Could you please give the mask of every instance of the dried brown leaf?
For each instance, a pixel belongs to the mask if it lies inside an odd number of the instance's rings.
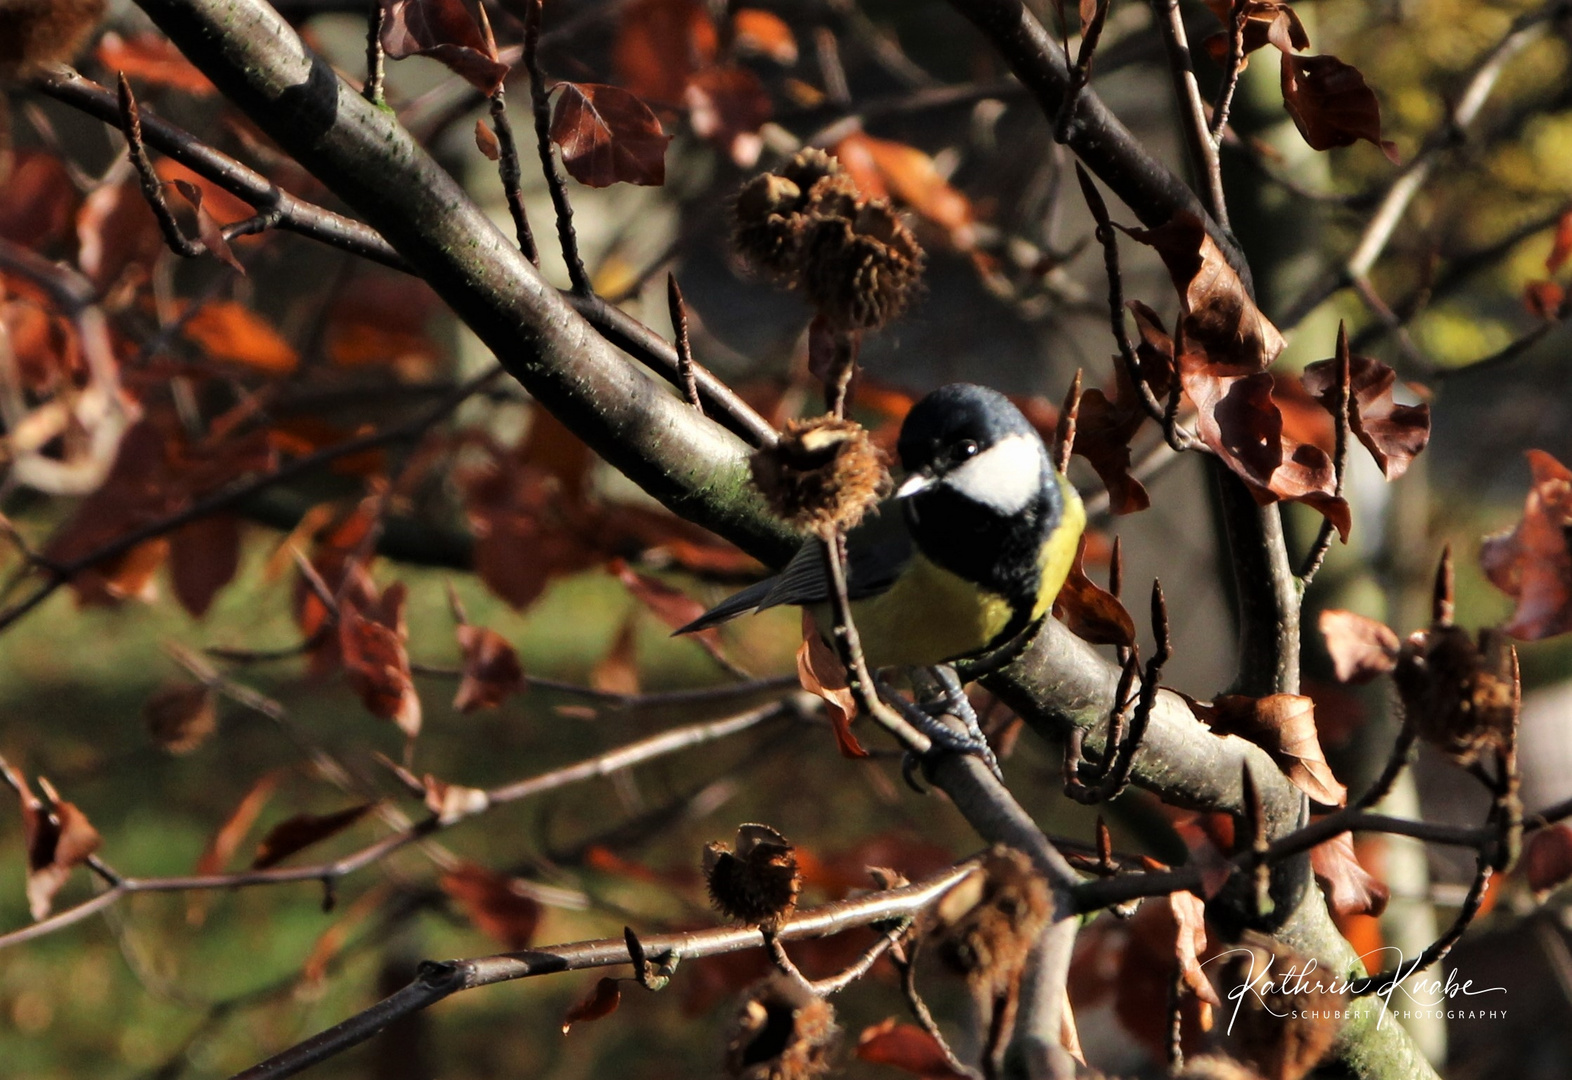
[[[1394,669],[1401,644],[1397,634],[1384,624],[1350,611],[1327,608],[1319,616],[1319,627],[1325,638],[1338,680],[1342,682],[1365,683]]]
[[[1537,640],[1572,630],[1572,472],[1548,453],[1531,449],[1527,454],[1533,476],[1522,518],[1511,532],[1487,537],[1481,551],[1481,565],[1492,583],[1518,602],[1512,618],[1502,630],[1522,640]]]
[[[1350,356],[1350,424],[1354,434],[1370,453],[1388,480],[1395,480],[1405,472],[1412,460],[1428,443],[1430,432],[1429,404],[1399,405],[1392,398],[1397,375],[1387,365],[1365,356]],[[1339,392],[1338,386],[1337,359],[1328,359],[1309,364],[1302,375],[1305,389],[1335,414]]]
[[[559,147],[565,169],[575,179],[591,187],[605,187],[620,182],[659,187],[665,180],[665,150],[670,141],[653,112],[638,97],[618,87],[601,84],[562,82],[551,125],[550,138]]]
[[[929,1033],[912,1023],[899,1023],[892,1017],[866,1028],[859,1035],[855,1051],[856,1057],[870,1063],[888,1065],[918,1077],[966,1079],[967,1074],[954,1069],[938,1044]]]
[[[454,699],[453,707],[463,714],[497,706],[509,695],[522,689],[525,684],[523,669],[512,645],[499,633],[488,628],[472,625],[461,625],[456,628],[456,635],[463,654],[463,679]]]
[[[621,996],[620,981],[614,978],[604,977],[598,980],[594,989],[586,996],[569,1009],[564,1016],[562,1024],[562,1032],[566,1035],[575,1023],[590,1022],[606,1017],[616,1011],[620,1004]]]
[[[1290,694],[1275,694],[1260,698],[1237,695],[1221,695],[1208,706],[1196,704],[1197,713],[1218,734],[1239,736],[1259,746],[1271,755],[1291,781],[1318,803],[1329,806],[1342,806],[1346,801],[1347,790],[1335,777],[1320,746],[1315,722],[1313,701],[1307,697]]]
[[[264,869],[274,865],[308,847],[333,836],[355,824],[373,808],[374,803],[365,803],[326,815],[301,814],[288,818],[272,828],[259,844],[251,869]]]
[[[1317,150],[1348,146],[1359,140],[1368,141],[1377,146],[1395,164],[1400,163],[1395,144],[1382,139],[1379,103],[1358,69],[1329,55],[1301,56],[1285,53],[1281,57],[1281,83],[1285,108],[1308,144]]]
[[[200,746],[217,728],[216,694],[205,684],[180,682],[166,685],[158,690],[143,704],[142,717],[151,737],[163,749],[172,754],[186,754]]]
[[[850,725],[857,714],[855,698],[850,690],[846,671],[835,652],[823,639],[808,612],[804,611],[802,618],[803,641],[797,652],[797,670],[800,684],[805,691],[823,700],[842,756],[853,758],[867,757],[868,753],[851,732]]]
[[[1386,908],[1390,895],[1389,889],[1365,869],[1358,859],[1351,834],[1346,832],[1311,849],[1311,864],[1314,875],[1322,887],[1333,913],[1340,917],[1357,914],[1379,916]]]
[[[1083,535],[1064,584],[1053,605],[1053,615],[1065,623],[1076,635],[1093,644],[1132,645],[1135,640],[1135,630],[1132,618],[1119,599],[1089,579],[1084,571],[1083,562],[1087,541]]]
[[[1572,827],[1563,822],[1557,822],[1535,831],[1528,839],[1524,847],[1522,865],[1529,887],[1541,901],[1570,878],[1572,878]]]
[[[441,889],[455,900],[477,928],[512,951],[529,947],[540,918],[542,908],[537,901],[514,890],[510,879],[477,864],[466,862],[443,874],[440,880]]]
[[[379,0],[384,12],[380,40],[387,58],[396,60],[415,55],[427,56],[437,60],[487,96],[491,95],[501,86],[510,68],[498,60],[495,51],[463,0]]]

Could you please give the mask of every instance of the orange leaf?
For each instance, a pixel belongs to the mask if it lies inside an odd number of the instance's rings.
[[[795,65],[798,56],[798,44],[787,23],[772,12],[754,8],[743,8],[735,11],[732,16],[733,47],[742,52],[764,56],[783,66]]]
[[[973,231],[974,212],[969,200],[939,173],[931,157],[915,147],[858,133],[849,136],[835,146],[833,152],[853,175],[865,195],[872,197],[886,192],[921,216],[946,231],[957,250],[969,250],[975,242]],[[872,173],[877,182],[863,186]]]
[[[1209,705],[1194,704],[1197,714],[1218,734],[1239,736],[1259,746],[1271,755],[1291,781],[1318,803],[1329,806],[1342,806],[1346,801],[1347,789],[1335,778],[1320,746],[1314,718],[1314,703],[1310,698],[1291,694],[1275,694],[1260,698],[1224,694]]]
[[[47,805],[35,796],[25,783],[19,795],[27,860],[26,892],[32,917],[36,922],[49,916],[55,895],[68,879],[74,867],[86,860],[100,846],[101,838],[86,816],[74,805],[62,800],[47,781],[40,777],[39,786],[51,800]]]
[[[1092,581],[1084,572],[1083,562],[1087,541],[1083,535],[1080,541],[1068,575],[1053,605],[1053,616],[1064,621],[1073,633],[1090,643],[1129,646],[1136,640],[1133,620],[1118,598]]]
[[[1341,917],[1356,914],[1379,916],[1385,909],[1390,896],[1389,889],[1362,866],[1356,854],[1351,833],[1346,832],[1311,849],[1311,864],[1314,875],[1325,891],[1328,903],[1334,915]]]
[[[167,87],[202,96],[214,93],[214,85],[184,57],[172,42],[158,34],[146,33],[127,39],[112,31],[103,35],[96,50],[99,62],[110,72],[121,72],[130,79]]]
[[[604,977],[599,979],[591,993],[571,1007],[564,1016],[562,1030],[566,1035],[574,1023],[595,1021],[609,1015],[617,1010],[621,1001],[620,981],[614,978]]]
[[[1174,956],[1179,966],[1182,980],[1192,993],[1203,1002],[1220,1007],[1221,1001],[1200,966],[1199,955],[1206,950],[1205,903],[1198,895],[1185,891],[1178,891],[1168,895],[1167,899],[1175,924]]]
[[[358,605],[346,596],[340,602],[338,641],[346,676],[360,695],[363,703],[374,716],[392,720],[410,739],[419,734],[422,721],[421,704],[414,685],[402,631],[402,587],[396,584],[383,595],[383,603],[392,607],[391,615],[376,613],[377,619],[364,617]]]
[[[187,321],[183,329],[184,334],[215,359],[239,364],[276,377],[294,372],[299,360],[298,353],[266,322],[243,305],[233,301],[215,301],[205,305]]]
[[[1572,877],[1572,827],[1562,821],[1532,832],[1524,847],[1522,862],[1525,875],[1530,888],[1541,901],[1551,892]]]
[[[835,653],[819,634],[810,614],[805,610],[802,617],[803,641],[797,653],[797,672],[803,689],[824,701],[840,752],[844,757],[857,758],[870,756],[850,731],[850,724],[857,714],[857,706],[848,684],[847,673]]]
[[[1397,405],[1392,396],[1397,376],[1389,366],[1370,358],[1356,355],[1349,357],[1350,424],[1354,434],[1370,453],[1388,480],[1395,480],[1405,473],[1412,460],[1428,443],[1430,432],[1429,404]],[[1338,394],[1338,360],[1329,359],[1308,364],[1303,374],[1304,388],[1335,414]]]
[[[499,161],[501,154],[500,142],[495,134],[483,119],[477,119],[474,132],[477,148],[487,159],[493,162]]]
[[[637,620],[630,614],[619,629],[618,633],[606,655],[595,665],[590,674],[590,685],[601,692],[630,695],[639,693],[640,685],[636,657],[636,640]]]
[[[1568,210],[1562,215],[1557,224],[1552,249],[1546,260],[1547,273],[1556,273],[1572,255],[1572,210]]]
[[[954,1069],[934,1038],[919,1026],[909,1023],[898,1023],[893,1017],[863,1030],[859,1036],[855,1052],[859,1059],[873,1063],[888,1065],[920,1077],[947,1078],[962,1078],[968,1075]]]
[[[613,63],[620,83],[639,98],[671,107],[681,102],[685,85],[692,74],[714,61],[718,50],[718,33],[704,6],[696,0],[635,0],[621,9],[619,31],[612,50]]]
[[[698,618],[705,610],[704,605],[679,590],[656,579],[633,570],[625,561],[619,558],[611,561],[609,568],[640,603],[672,630],[677,630]],[[719,662],[726,664],[718,629],[713,627],[686,636],[696,641]]]
[[[33,149],[15,151],[15,160],[9,176],[5,181],[5,199],[0,201],[0,236],[23,247],[41,248],[66,235],[72,223],[80,198],[63,164],[52,154]]]

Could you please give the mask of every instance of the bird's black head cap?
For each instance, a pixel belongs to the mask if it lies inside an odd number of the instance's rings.
[[[998,391],[972,384],[954,383],[934,390],[919,401],[908,414],[901,429],[897,448],[901,464],[909,473],[943,471],[1013,435],[1036,435],[1035,430],[1013,403]]]

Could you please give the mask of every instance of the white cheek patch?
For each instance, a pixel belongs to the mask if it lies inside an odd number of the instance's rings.
[[[1028,436],[1016,435],[1007,437],[947,474],[941,483],[1005,516],[1021,513],[1041,492],[1043,460],[1039,440]]]

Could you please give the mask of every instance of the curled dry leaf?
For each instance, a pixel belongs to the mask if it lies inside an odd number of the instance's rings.
[[[1350,425],[1354,434],[1370,453],[1389,481],[1404,475],[1411,461],[1427,446],[1430,434],[1430,410],[1428,404],[1402,405],[1392,400],[1396,376],[1390,367],[1374,359],[1350,355]],[[1336,359],[1328,359],[1309,364],[1302,375],[1305,389],[1335,414],[1339,391]]]
[[[1487,537],[1481,551],[1481,564],[1491,583],[1518,602],[1511,620],[1502,628],[1506,634],[1525,640],[1538,640],[1572,630],[1572,472],[1549,454],[1537,449],[1527,452],[1533,480],[1526,499],[1522,519],[1511,532]]]
[[[396,60],[419,54],[436,59],[488,97],[500,88],[510,69],[498,60],[495,50],[462,0],[379,0],[384,11],[380,40],[387,58]]]
[[[869,1063],[888,1065],[918,1077],[968,1080],[968,1074],[957,1071],[934,1038],[926,1031],[915,1024],[898,1022],[892,1017],[867,1028],[860,1034],[855,1049],[856,1057]]]
[[[1237,695],[1221,695],[1210,704],[1192,703],[1197,713],[1217,734],[1238,736],[1259,746],[1270,754],[1291,781],[1318,803],[1329,806],[1342,806],[1346,801],[1347,790],[1335,777],[1320,746],[1315,722],[1313,701],[1307,697],[1290,694],[1275,694],[1260,698]]]
[[[524,673],[516,652],[510,643],[500,633],[485,627],[467,624],[456,627],[456,635],[463,654],[463,678],[452,706],[461,713],[470,713],[480,709],[497,707],[509,695],[522,689],[525,684]]]
[[[606,1017],[617,1010],[621,999],[620,980],[604,976],[598,980],[594,989],[565,1013],[562,1024],[562,1032],[566,1035],[575,1023],[590,1022]]]
[[[203,193],[201,188],[186,181],[178,180],[172,182],[172,186],[191,208],[195,215],[198,237],[209,254],[223,262],[244,276],[247,271],[235,256],[223,234],[221,225],[213,215],[203,204]]]
[[[573,178],[591,187],[604,187],[620,182],[659,187],[665,180],[665,151],[670,139],[663,131],[659,119],[638,97],[618,87],[601,84],[562,82],[550,128],[550,138],[560,149],[564,166]]]
[[[1304,50],[1310,46],[1309,36],[1299,16],[1288,3],[1269,2],[1265,0],[1246,0],[1243,13],[1245,17],[1242,36],[1243,56],[1238,69],[1242,72],[1247,67],[1249,54],[1270,44],[1285,53]],[[1216,63],[1226,66],[1231,48],[1231,33],[1226,30],[1204,39],[1203,46]],[[1232,0],[1207,0],[1207,5],[1226,27],[1232,27]]]
[[[1146,353],[1178,349],[1177,366],[1181,385],[1197,409],[1197,431],[1203,441],[1244,481],[1257,502],[1264,504],[1280,499],[1303,502],[1329,518],[1346,540],[1350,522],[1347,503],[1335,495],[1336,477],[1330,456],[1318,446],[1298,440],[1285,431],[1283,413],[1273,398],[1274,378],[1267,370],[1285,346],[1281,335],[1257,308],[1248,290],[1194,213],[1181,212],[1165,225],[1149,230],[1128,230],[1131,237],[1158,250],[1182,301],[1180,321],[1175,338],[1167,341],[1150,310],[1135,309]]]
[[[326,815],[299,814],[285,820],[270,830],[260,843],[252,863],[252,869],[264,869],[274,865],[308,847],[342,832],[360,820],[375,804],[365,803]]]
[[[483,119],[477,119],[474,132],[477,149],[489,160],[493,162],[499,161],[501,154],[500,143],[496,135]]]
[[[73,804],[61,800],[47,780],[39,776],[39,786],[50,799],[47,804],[36,797],[24,783],[19,795],[23,826],[23,839],[27,854],[26,892],[32,917],[36,921],[46,918],[50,913],[55,896],[69,878],[72,870],[96,851],[101,843],[101,838],[86,816]]]
[[[600,692],[627,695],[639,694],[640,682],[637,661],[637,618],[631,614],[623,622],[607,653],[591,670],[589,680],[592,687]]]
[[[1541,902],[1552,892],[1572,877],[1572,827],[1562,821],[1535,831],[1526,842],[1522,859],[1522,866],[1528,885]]]
[[[1347,610],[1327,609],[1320,614],[1319,625],[1333,662],[1337,679],[1342,682],[1365,683],[1381,675],[1390,673],[1396,665],[1401,643],[1396,633],[1383,623]]]
[[[152,739],[163,749],[172,754],[186,754],[200,746],[215,730],[217,720],[215,694],[209,687],[201,683],[179,682],[165,685],[153,694],[142,707],[142,718]]]
[[[835,652],[822,638],[810,614],[805,610],[802,616],[803,640],[796,657],[799,682],[805,691],[823,700],[840,751],[843,757],[858,758],[869,756],[849,728],[857,713],[855,698],[850,690],[846,671]]]
[[[1091,643],[1129,646],[1135,643],[1135,630],[1132,618],[1119,599],[1092,581],[1084,572],[1083,562],[1087,541],[1084,535],[1080,541],[1068,575],[1053,605],[1053,615],[1062,621],[1078,636]]]
[[[464,862],[440,877],[441,889],[457,902],[477,928],[510,950],[520,950],[529,946],[540,919],[541,907],[537,901],[514,890],[509,879],[475,863]]]
[[[405,645],[406,636],[402,618],[404,586],[396,583],[384,593],[380,605],[367,607],[362,615],[362,606],[347,596],[340,601],[338,625],[338,642],[346,677],[360,695],[363,703],[374,716],[391,720],[411,739],[419,734],[422,721],[421,704],[415,688]]]
[[[1391,893],[1384,884],[1365,869],[1358,859],[1351,834],[1346,832],[1311,849],[1311,863],[1313,874],[1321,885],[1333,914],[1342,917],[1357,914],[1378,916],[1385,910]]]
[[[1400,163],[1395,144],[1381,138],[1380,107],[1375,95],[1357,69],[1329,55],[1301,56],[1284,53],[1281,58],[1281,81],[1284,106],[1307,143],[1316,150],[1348,146],[1361,139],[1373,143],[1395,164]]]
[[[1109,493],[1111,513],[1119,516],[1149,508],[1150,498],[1143,484],[1131,474],[1131,441],[1149,416],[1124,364],[1115,362],[1115,389],[1111,398],[1104,390],[1094,387],[1086,390],[1080,397],[1073,451],[1091,464]],[[1142,374],[1160,402],[1166,395],[1171,363],[1165,356],[1156,363],[1148,361],[1149,349],[1145,355],[1138,351]]]
[[[1198,896],[1185,890],[1167,894],[1168,905],[1175,924],[1174,957],[1179,966],[1181,979],[1188,990],[1204,1003],[1220,1008],[1221,1002],[1201,967],[1199,957],[1206,950],[1205,902]]]

